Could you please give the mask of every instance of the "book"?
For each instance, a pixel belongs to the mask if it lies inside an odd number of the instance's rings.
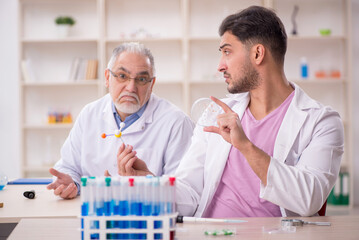
[[[77,74],[81,60],[80,58],[75,58],[72,63],[70,69],[69,76],[69,80],[71,81],[75,81],[77,76]]]
[[[72,63],[70,69],[69,75],[69,79],[70,81],[87,80],[96,79],[97,77],[98,60],[97,59],[93,59],[75,58]]]
[[[97,77],[97,73],[98,61],[94,59],[92,59],[87,61],[86,78],[87,80],[92,79],[96,79]]]
[[[35,78],[36,79],[34,74],[31,62],[29,59],[26,59],[21,61],[21,67],[23,78],[25,82],[35,82]]]
[[[36,184],[42,184],[46,185],[52,183],[52,178],[21,178],[11,181],[8,182],[9,185],[13,184],[16,185],[16,184],[20,185],[27,184],[31,185]]]

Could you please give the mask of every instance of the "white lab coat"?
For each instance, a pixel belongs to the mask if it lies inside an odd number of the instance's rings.
[[[83,108],[61,150],[61,159],[56,163],[55,168],[70,175],[76,183],[80,183],[81,176],[103,176],[105,170],[109,170],[109,173],[113,176],[117,175],[117,160],[116,156],[119,148],[122,143],[119,137],[111,136],[101,139],[101,133],[111,134],[118,129],[111,106],[111,96],[108,94],[98,100],[89,104]],[[139,158],[145,161],[150,171],[156,175],[173,174],[190,143],[190,139],[193,132],[193,122],[179,109],[167,101],[152,94],[150,98],[147,106],[142,116],[122,132],[122,138],[126,144],[132,145]]]
[[[295,94],[284,118],[276,139],[273,156],[270,162],[267,177],[267,185],[260,184],[260,197],[281,207],[282,216],[308,216],[315,215],[325,202],[338,176],[344,145],[344,136],[343,125],[338,113],[323,105],[308,97],[297,85],[292,84],[295,89]],[[179,213],[185,216],[194,216],[201,217],[210,203],[215,193],[221,179],[231,146],[218,134],[203,132],[202,127],[197,126],[194,131],[191,145],[181,162],[176,172],[177,182],[177,205]],[[231,95],[222,101],[229,105],[241,118],[248,105],[249,99],[249,93]]]

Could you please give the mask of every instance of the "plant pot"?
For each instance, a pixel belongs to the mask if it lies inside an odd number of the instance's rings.
[[[70,32],[70,28],[71,26],[67,24],[58,24],[57,27],[57,34],[59,38],[64,38],[68,37]]]

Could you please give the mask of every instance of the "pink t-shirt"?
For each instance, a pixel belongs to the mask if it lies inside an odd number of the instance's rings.
[[[260,180],[250,167],[247,161],[240,151],[232,146],[221,180],[215,194],[203,217],[225,218],[230,217],[276,217],[281,216],[280,207],[259,197],[260,187]],[[273,157],[273,151],[276,137],[286,112],[294,95],[294,90],[281,105],[261,120],[256,120],[247,107],[241,121],[244,131],[249,140],[269,155]]]

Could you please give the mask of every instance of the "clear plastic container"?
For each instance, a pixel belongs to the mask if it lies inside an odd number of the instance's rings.
[[[0,190],[3,190],[7,184],[8,182],[8,178],[4,173],[0,171]]]

